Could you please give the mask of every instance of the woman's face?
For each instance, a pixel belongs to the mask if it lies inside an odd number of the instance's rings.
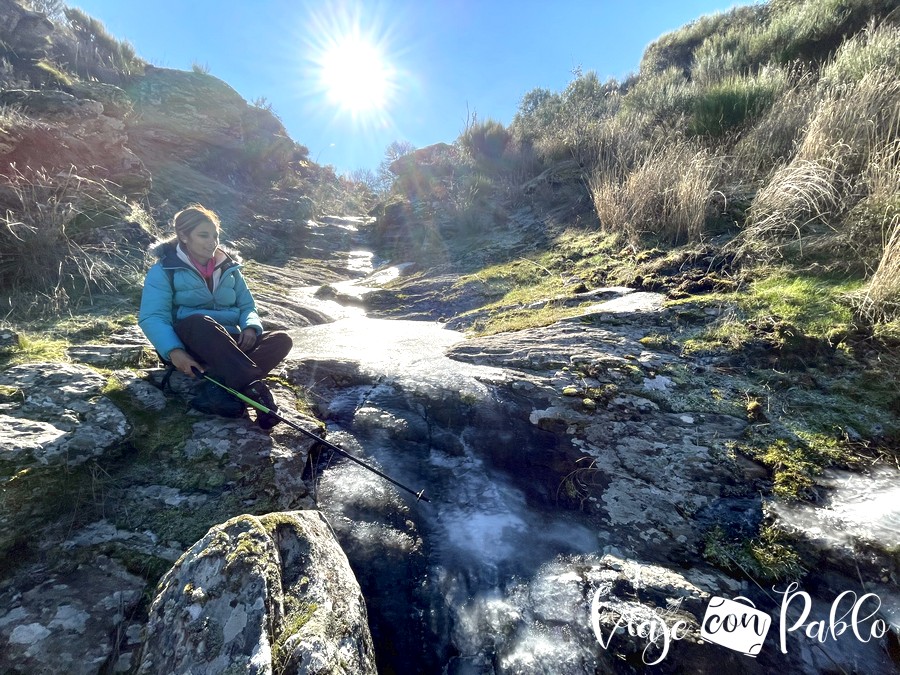
[[[187,237],[181,238],[181,245],[199,262],[205,264],[214,254],[218,245],[218,232],[214,224],[209,221],[205,221],[193,229]]]

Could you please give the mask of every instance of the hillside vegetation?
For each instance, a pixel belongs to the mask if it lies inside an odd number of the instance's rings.
[[[702,262],[717,273],[705,290],[750,290],[755,281],[774,275],[789,285],[804,279],[846,311],[834,309],[838,326],[806,323],[801,328],[821,335],[851,322],[854,329],[887,337],[896,335],[900,208],[900,13],[894,0],[775,0],[701,18],[647,46],[639,72],[624,81],[601,82],[594,72],[578,73],[563,92],[535,89],[524,96],[510,126],[474,117],[454,145],[422,149],[392,166],[398,174],[391,201],[381,207],[384,246],[418,247],[423,260],[481,267],[481,238],[503,230],[511,215],[528,208],[547,225],[540,237],[550,248],[561,231],[605,234],[603,251],[578,242],[575,258],[563,241],[557,266],[542,260],[545,269],[561,274],[585,256],[602,253],[588,281],[595,285],[613,281],[655,290],[672,286],[659,272]],[[407,238],[397,237],[398,201],[416,222]],[[673,259],[663,252],[681,250]]]
[[[444,302],[476,294],[484,300],[476,307],[463,303],[451,324],[484,334],[542,326],[577,314],[593,301],[586,291],[613,284],[664,293],[675,318],[670,334],[645,336],[649,344],[676,352],[696,364],[696,372],[678,375],[696,381],[700,408],[743,413],[752,424],[737,452],[758,460],[772,471],[774,494],[788,499],[815,495],[814,478],[827,466],[854,466],[897,455],[900,359],[900,10],[894,0],[773,0],[701,18],[647,46],[639,72],[622,81],[601,82],[594,72],[579,72],[562,92],[535,89],[524,96],[510,125],[474,117],[455,143],[416,150],[390,164],[396,176],[391,193],[376,210],[375,241],[395,259],[417,258],[425,268],[460,275]],[[423,274],[395,284],[397,298],[409,298]],[[705,383],[701,371],[727,375],[727,386]]]

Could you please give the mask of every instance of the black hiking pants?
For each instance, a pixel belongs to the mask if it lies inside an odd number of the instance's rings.
[[[192,315],[176,323],[174,327],[177,335],[193,358],[206,366],[209,375],[226,386],[239,391],[254,381],[263,378],[282,361],[292,348],[292,340],[287,333],[278,331],[266,332],[259,336],[253,348],[247,354],[241,350],[233,336],[220,324],[206,315]]]

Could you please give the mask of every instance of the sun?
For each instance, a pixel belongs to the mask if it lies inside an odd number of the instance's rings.
[[[405,43],[400,37],[403,28],[395,19],[386,17],[378,6],[358,0],[348,0],[340,2],[330,2],[310,12],[304,20],[303,57],[305,64],[302,80],[310,95],[309,105],[332,116],[333,122],[338,125],[350,121],[354,130],[386,129],[393,126],[392,113],[409,87],[410,73],[402,67],[406,54],[406,48],[397,46]]]
[[[383,111],[387,105],[394,86],[393,72],[383,53],[376,44],[359,35],[348,35],[334,42],[324,53],[321,60],[320,79],[328,101],[345,111],[357,116]]]

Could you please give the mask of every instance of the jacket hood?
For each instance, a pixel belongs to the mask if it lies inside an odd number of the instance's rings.
[[[148,247],[148,254],[154,258],[162,260],[170,256],[176,257],[176,250],[177,240],[174,236],[164,239],[155,241]],[[243,261],[238,251],[220,244],[217,249],[223,252],[236,264],[242,264]]]

